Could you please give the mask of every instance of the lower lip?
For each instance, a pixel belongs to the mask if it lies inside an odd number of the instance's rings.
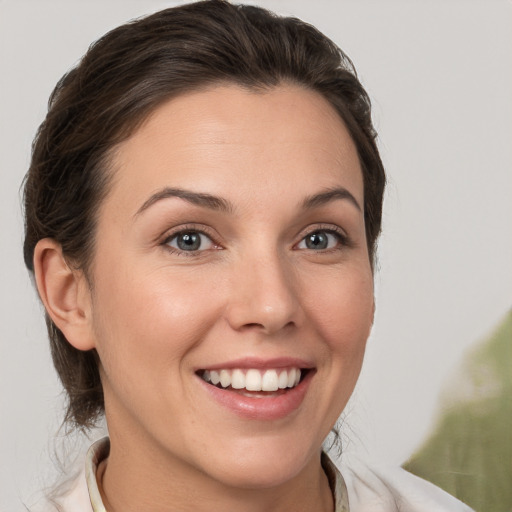
[[[219,388],[208,383],[199,377],[200,382],[213,399],[223,406],[241,417],[254,420],[275,420],[284,418],[299,408],[303,401],[314,373],[311,369],[304,378],[297,386],[286,391],[285,393],[273,396],[251,397],[245,396],[234,391]]]

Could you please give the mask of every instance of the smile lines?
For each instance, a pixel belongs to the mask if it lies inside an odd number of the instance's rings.
[[[205,370],[200,374],[203,380],[216,386],[222,386],[222,388],[245,389],[248,391],[276,391],[280,389],[293,388],[299,384],[301,377],[301,372],[300,368],[290,368],[288,369],[273,369],[263,370],[253,369],[243,370],[239,369]]]

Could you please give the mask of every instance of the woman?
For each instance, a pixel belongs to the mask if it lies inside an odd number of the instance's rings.
[[[83,474],[59,506],[65,510],[311,510],[470,510],[432,486],[401,471],[384,476],[366,468],[336,468],[322,451],[322,444],[352,394],[360,369],[374,314],[373,261],[380,224],[385,179],[371,121],[369,101],[347,56],[311,26],[252,7],[237,7],[222,1],[207,1],[166,10],[114,30],[92,46],[79,65],[60,81],[52,96],[49,112],[37,136],[25,188],[26,233],[25,262],[34,275],[46,313],[54,363],[70,399],[66,420],[79,428],[89,428],[104,413],[111,438],[91,447]]]

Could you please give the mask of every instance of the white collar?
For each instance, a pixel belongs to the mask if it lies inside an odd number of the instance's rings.
[[[110,441],[107,436],[92,444],[87,453],[85,463],[85,474],[88,490],[93,512],[107,512],[103,503],[98,487],[96,475],[99,463],[108,457],[110,449]],[[335,512],[349,512],[348,497],[347,488],[344,480],[339,470],[326,454],[322,452],[322,465],[328,477],[330,486],[335,498]]]

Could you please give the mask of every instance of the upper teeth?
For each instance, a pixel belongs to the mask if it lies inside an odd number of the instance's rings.
[[[289,369],[271,369],[267,370],[251,369],[239,369],[205,370],[202,375],[202,379],[215,385],[220,383],[222,387],[226,388],[230,386],[234,389],[245,389],[249,391],[275,391],[282,389],[295,387],[299,383],[302,371],[298,368],[293,368]]]

